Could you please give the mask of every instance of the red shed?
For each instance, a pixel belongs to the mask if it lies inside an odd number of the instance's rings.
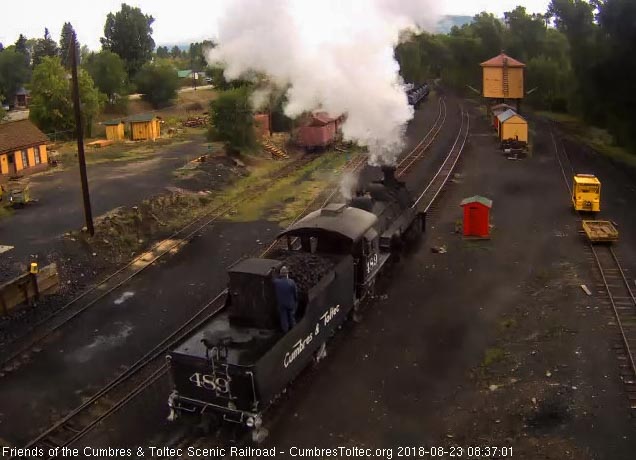
[[[270,126],[270,115],[267,113],[258,113],[254,115],[254,126],[258,137],[262,138],[267,137],[271,135]]]
[[[470,237],[489,238],[490,234],[490,210],[492,207],[492,200],[481,196],[474,196],[464,199],[460,204],[463,208],[464,213],[463,226],[463,233],[464,237]]]
[[[307,148],[315,148],[326,147],[335,141],[336,133],[336,127],[337,119],[331,117],[323,112],[312,114],[312,115],[297,131],[297,141],[300,146]]]

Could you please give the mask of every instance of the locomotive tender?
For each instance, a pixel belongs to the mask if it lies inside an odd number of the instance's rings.
[[[225,309],[169,353],[168,358],[174,389],[169,398],[170,420],[183,414],[208,415],[244,424],[258,432],[262,422],[262,414],[288,385],[315,357],[322,354],[326,341],[372,291],[376,278],[392,255],[396,255],[403,243],[418,236],[424,229],[424,215],[412,207],[413,201],[404,184],[394,177],[394,168],[384,167],[384,180],[371,183],[348,204],[331,204],[310,214],[277,236],[288,244],[286,248],[267,258],[243,260],[229,269],[229,283]],[[300,295],[296,326],[285,334],[280,328],[278,311],[272,279],[283,265],[287,266],[298,286]]]

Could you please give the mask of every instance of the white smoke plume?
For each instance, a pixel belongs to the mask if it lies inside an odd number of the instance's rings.
[[[346,114],[347,118],[342,127],[344,138],[369,147],[371,164],[393,164],[403,145],[403,136],[406,124],[413,117],[413,109],[407,102],[394,53],[401,31],[407,28],[427,28],[436,22],[438,14],[434,8],[435,0],[233,0],[229,2],[219,23],[218,46],[208,52],[208,63],[225,65],[225,78],[236,79],[250,71],[266,74],[278,88],[288,88],[285,111],[288,116],[295,117],[306,111],[323,110],[334,116]],[[262,101],[264,96],[258,93],[255,102]]]
[[[342,175],[340,182],[340,193],[345,200],[348,201],[352,199],[354,192],[358,185],[359,179],[359,175],[348,172]]]

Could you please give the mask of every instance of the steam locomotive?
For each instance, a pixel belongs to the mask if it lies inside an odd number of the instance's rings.
[[[167,357],[174,389],[169,397],[170,420],[189,414],[236,422],[251,428],[255,439],[265,430],[261,428],[263,414],[295,377],[313,360],[324,355],[325,343],[373,290],[376,279],[391,258],[399,253],[404,243],[417,239],[424,230],[426,216],[412,207],[413,201],[404,183],[395,179],[394,168],[384,167],[384,179],[370,183],[347,204],[331,204],[310,214],[278,235],[286,247],[267,258],[243,260],[229,269],[229,281],[226,309],[169,353]],[[273,282],[273,278],[282,266],[287,266],[298,287],[300,295],[296,326],[286,333],[281,332]]]

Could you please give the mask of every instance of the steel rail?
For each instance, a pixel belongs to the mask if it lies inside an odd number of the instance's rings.
[[[624,348],[627,355],[632,374],[636,378],[636,360],[628,339],[625,326],[622,320],[620,311],[615,301],[615,297],[611,290],[610,284],[607,279],[607,273],[608,267],[604,267],[596,247],[592,242],[588,241],[588,245],[595,261],[596,266],[603,282],[603,285],[608,296],[613,313],[617,323]],[[551,128],[551,134],[555,151],[555,155],[561,171],[569,196],[572,197],[572,189],[567,177],[565,162],[569,167],[571,174],[574,174],[574,168],[565,148],[561,142],[564,158],[563,162],[557,145],[553,130]],[[633,304],[636,308],[636,297],[632,290],[623,268],[613,248],[607,247],[613,263],[620,274],[625,288]],[[581,216],[577,213],[577,221],[582,222]],[[635,408],[632,404],[632,408]]]
[[[439,114],[434,124],[429,131],[413,150],[398,163],[396,170],[396,175],[400,177],[407,173],[422,157],[427,150],[433,143],[446,122],[447,112],[445,98],[443,97],[439,99]]]
[[[461,123],[459,131],[451,149],[440,167],[426,187],[421,193],[412,206],[414,208],[418,207],[420,203],[427,193],[432,190],[434,192],[432,197],[426,204],[424,212],[428,212],[430,208],[449,179],[463,151],[468,135],[470,127],[470,119],[468,113],[461,107]],[[457,148],[459,141],[464,130],[464,117],[467,121],[466,123],[467,127],[461,147]],[[435,189],[432,188],[439,177],[443,178],[441,184]],[[449,165],[449,161],[453,161],[445,176],[440,176]]]
[[[114,277],[141,261],[145,264],[114,285],[100,293],[97,297],[82,306],[68,317],[38,334],[1,361],[0,368],[21,357],[32,348],[66,325],[101,300],[137,276],[160,259],[177,248],[186,244],[195,235],[233,209],[247,198],[243,195],[239,198],[224,202],[202,216],[192,221],[156,245],[170,241],[188,229],[206,219],[203,223],[160,252],[149,260],[143,259],[145,253],[137,257],[100,282],[73,299],[58,310],[37,323],[25,334],[7,344],[9,346],[24,339],[36,329],[44,325],[52,319],[61,315],[64,311],[87,295],[97,290]],[[283,167],[272,175],[266,183],[257,185],[248,190],[249,196],[256,195],[260,193],[273,181],[288,174],[309,161],[313,161],[312,157],[302,157],[301,161],[297,161]],[[289,168],[292,164],[296,168]]]

